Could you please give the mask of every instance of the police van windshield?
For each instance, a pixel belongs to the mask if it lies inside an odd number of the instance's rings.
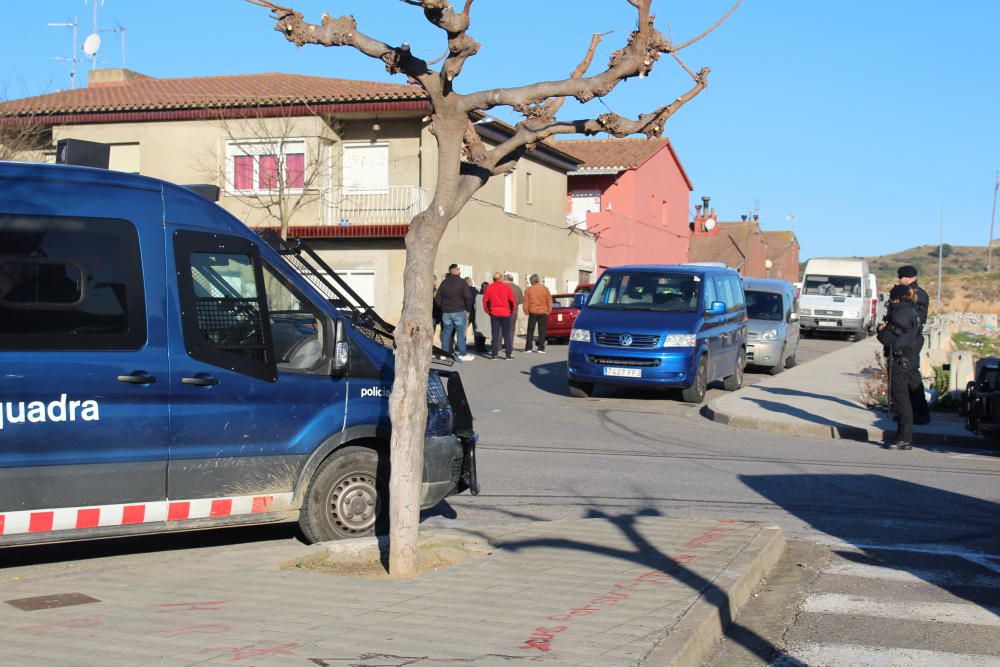
[[[809,275],[805,277],[803,293],[807,295],[837,296],[844,297],[861,297],[861,277],[853,276]]]
[[[749,289],[746,293],[746,305],[749,319],[773,321],[779,321],[783,320],[783,299],[781,294],[771,292],[751,291]]]
[[[587,304],[588,308],[631,310],[643,310],[673,312],[698,312],[701,279],[696,275],[652,272],[643,272],[629,273],[605,273],[593,290],[591,297]]]

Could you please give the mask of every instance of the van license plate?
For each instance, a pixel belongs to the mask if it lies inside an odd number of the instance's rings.
[[[606,367],[604,369],[604,375],[616,377],[633,377],[637,378],[641,377],[641,368],[628,368]]]
[[[818,325],[822,327],[837,327],[839,322],[833,321],[822,320],[818,322]]]

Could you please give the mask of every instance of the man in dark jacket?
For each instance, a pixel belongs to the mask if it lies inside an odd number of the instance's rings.
[[[459,274],[459,268],[457,264],[452,264],[449,268],[448,274],[438,288],[435,297],[435,302],[441,307],[442,315],[441,346],[449,352],[455,352],[451,348],[451,338],[453,331],[457,334],[457,360],[466,361],[473,359],[473,355],[467,354],[466,341],[466,329],[468,313],[473,304],[472,299],[467,289],[467,284]]]
[[[916,348],[919,326],[919,318],[913,302],[914,298],[910,287],[902,285],[895,285],[890,292],[890,303],[887,310],[886,321],[879,326],[877,337],[883,345],[888,367],[888,382],[889,400],[898,422],[898,428],[895,437],[885,446],[889,449],[907,450],[912,448],[912,431],[914,420],[914,413],[910,398],[912,392],[922,385],[911,371],[910,361]]]
[[[918,271],[914,266],[907,265],[899,268],[897,272],[898,284],[911,288],[914,292],[914,301],[913,306],[919,321],[917,333],[917,346],[913,349],[910,361],[910,368],[919,386],[911,392],[911,403],[913,408],[915,424],[925,424],[930,423],[930,413],[924,391],[923,380],[920,371],[920,355],[924,342],[923,327],[927,320],[929,311],[929,294],[919,286],[917,281]]]

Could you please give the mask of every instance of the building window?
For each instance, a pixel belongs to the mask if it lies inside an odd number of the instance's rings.
[[[504,174],[504,212],[510,214],[516,214],[516,172],[514,173],[508,173]]]
[[[304,139],[289,139],[278,141],[232,141],[227,143],[227,186],[226,190],[232,194],[268,194],[272,193],[299,194],[305,190],[306,186],[305,164],[306,160],[306,143]]]
[[[574,225],[579,225],[585,223],[587,218],[587,213],[599,213],[601,210],[601,191],[575,191],[571,193],[571,205],[570,222]]]
[[[533,204],[533,174],[527,171],[526,176],[525,184],[526,188],[525,196],[526,194],[526,204]]]
[[[389,193],[389,143],[343,143],[342,183],[346,193]]]

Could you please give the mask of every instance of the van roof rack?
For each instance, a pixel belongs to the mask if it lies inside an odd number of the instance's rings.
[[[390,348],[394,347],[394,333],[395,327],[382,318],[343,278],[326,263],[306,241],[300,238],[283,239],[272,228],[259,231],[259,236],[277,252],[336,308],[348,317],[357,330],[375,342]],[[433,345],[432,350],[433,361],[450,366],[455,363],[454,356]]]

